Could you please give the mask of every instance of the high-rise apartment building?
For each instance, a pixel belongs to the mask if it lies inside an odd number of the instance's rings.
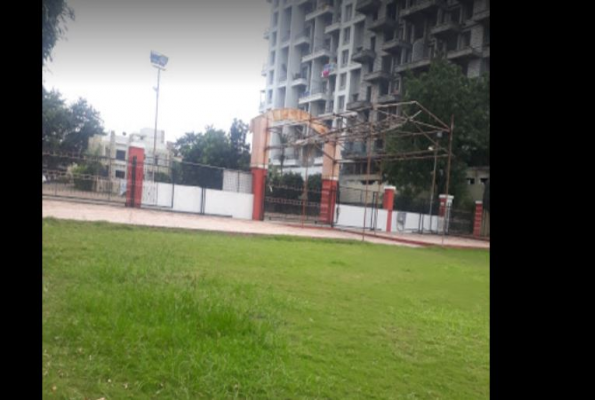
[[[268,60],[263,67],[262,75],[266,77],[266,85],[260,107],[261,112],[279,108],[299,108],[332,124],[332,113],[354,112],[365,119],[374,117],[367,111],[372,103],[388,103],[400,100],[403,74],[409,69],[416,73],[427,70],[432,59],[441,54],[451,62],[459,64],[468,76],[476,77],[490,68],[490,15],[489,0],[266,0],[271,4],[270,25],[264,36],[269,42]],[[365,161],[342,165],[340,181],[343,187],[362,187],[366,181],[378,185],[380,177],[377,170],[367,177]],[[304,173],[305,156],[303,150],[271,150],[270,156],[272,165],[283,164],[284,170]],[[343,153],[365,153],[365,143],[346,143]],[[309,173],[320,172],[323,154],[315,150],[313,165],[309,165]],[[284,139],[281,135],[273,135],[273,145]],[[292,136],[292,127],[284,127],[284,135]]]

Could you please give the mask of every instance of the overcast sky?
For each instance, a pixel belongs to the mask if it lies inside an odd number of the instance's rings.
[[[59,90],[68,103],[82,96],[100,113],[107,131],[115,130],[118,134],[137,131],[145,127],[155,127],[155,90],[158,71],[150,65],[150,51],[154,50],[170,57],[166,70],[161,76],[158,129],[165,130],[166,140],[172,141],[190,131],[202,131],[207,123],[227,131],[234,117],[247,121],[258,115],[260,92],[266,84],[260,73],[267,56],[267,41],[262,38],[269,21],[269,4],[264,0],[66,0],[75,13],[75,21],[67,21],[66,37],[59,41],[53,51],[53,62],[48,63],[42,74],[45,88]]]

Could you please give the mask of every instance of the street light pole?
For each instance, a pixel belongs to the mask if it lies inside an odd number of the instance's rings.
[[[155,120],[154,139],[153,158],[154,162],[153,181],[155,181],[155,175],[157,168],[156,144],[157,138],[158,109],[159,101],[160,77],[161,70],[165,70],[165,66],[168,61],[168,57],[153,51],[151,51],[150,59],[153,66],[158,69],[157,80],[157,85],[155,89],[156,91],[156,109]]]
[[[437,157],[437,153],[438,147],[437,145],[435,146],[430,146],[429,150],[434,150],[434,161],[433,176],[431,192],[430,203],[429,211],[430,219],[430,233],[432,230],[432,209],[434,192],[436,179]],[[442,132],[438,132],[437,134],[437,138],[441,138],[442,136]]]
[[[154,67],[156,67],[158,72],[157,77],[157,87],[155,88],[156,92],[156,110],[155,119],[154,140],[153,157],[155,168],[156,169],[157,165],[156,148],[157,133],[158,115],[159,93],[160,81],[160,74],[161,68],[157,66]],[[155,170],[153,172],[153,182],[155,179]]]

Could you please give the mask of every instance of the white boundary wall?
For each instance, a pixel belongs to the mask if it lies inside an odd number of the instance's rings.
[[[241,193],[222,191],[210,189],[206,189],[205,205],[206,203],[205,213],[212,215],[230,216],[234,218],[245,219],[252,219],[253,203],[253,195],[251,194]]]
[[[423,228],[426,232],[430,230],[430,216],[425,214],[402,212],[394,210],[392,214],[391,232],[400,232],[417,231],[420,227],[420,218],[423,217]],[[339,205],[339,215],[336,219],[336,208],[335,211],[336,225],[347,227],[359,228],[363,228],[364,216],[365,207],[352,206],[348,205]],[[388,211],[383,209],[379,209],[376,219],[376,224],[375,228],[379,231],[386,231],[388,215]],[[441,218],[437,216],[432,216],[431,221],[431,226],[433,231],[437,231],[440,227]],[[368,208],[366,214],[366,229],[370,228],[373,221],[372,215],[374,208]],[[404,214],[404,224],[398,223],[398,217],[399,213]]]
[[[172,188],[172,184],[162,183],[156,183],[145,181],[143,187],[142,206],[154,206],[168,208],[174,211],[197,213],[204,211],[205,214],[223,216],[242,219],[252,219],[253,198],[252,194],[201,188],[192,186],[176,185]],[[203,191],[205,191],[204,196],[205,204],[203,209],[202,201],[203,199]],[[173,196],[173,208],[172,205],[172,194]]]

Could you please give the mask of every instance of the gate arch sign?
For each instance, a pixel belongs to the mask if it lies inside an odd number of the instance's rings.
[[[291,108],[285,108],[271,110],[253,119],[250,124],[250,130],[253,135],[251,156],[252,186],[254,198],[252,220],[264,220],[264,205],[265,183],[268,167],[270,135],[269,127],[273,122],[288,121],[302,123],[310,128],[319,135],[325,135],[329,132],[327,126],[316,120],[312,115],[305,111]],[[339,176],[339,164],[335,162],[340,156],[336,142],[326,142],[324,146],[324,152],[322,174],[322,187],[320,221],[328,223],[332,222]]]

